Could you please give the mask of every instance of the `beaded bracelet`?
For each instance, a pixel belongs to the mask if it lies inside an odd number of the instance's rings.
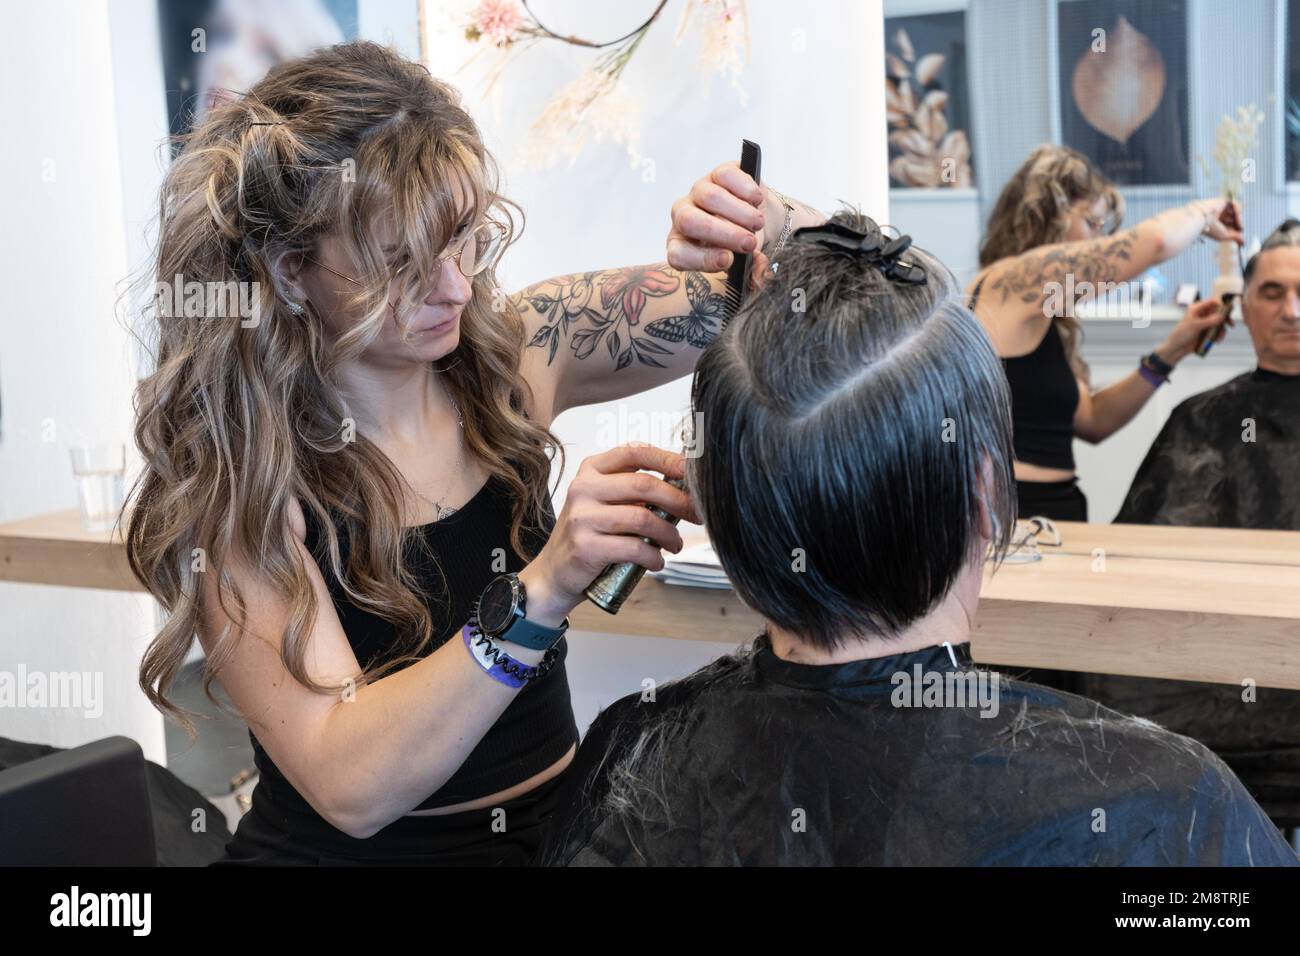
[[[1139,365],[1138,372],[1143,379],[1157,389],[1168,381],[1168,379],[1160,375],[1152,369],[1144,362]]]
[[[518,689],[548,673],[558,658],[558,651],[556,647],[549,648],[539,665],[528,665],[513,658],[478,629],[477,619],[472,616],[462,630],[463,640],[472,657],[489,676],[511,688]]]

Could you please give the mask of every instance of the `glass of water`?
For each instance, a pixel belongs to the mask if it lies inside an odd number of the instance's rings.
[[[70,450],[73,472],[78,484],[82,524],[85,530],[94,532],[112,530],[123,504],[125,469],[125,446],[121,443],[105,443],[73,446]]]

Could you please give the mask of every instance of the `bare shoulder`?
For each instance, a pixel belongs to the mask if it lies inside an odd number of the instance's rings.
[[[1042,285],[1034,274],[1035,265],[1029,254],[1001,258],[979,271],[966,290],[968,303],[978,287],[979,296],[971,310],[988,332],[998,354],[1004,358],[1029,353],[1041,338],[1052,317],[1042,307]]]
[[[985,328],[999,355],[1007,355],[1009,348],[1014,349],[1014,336],[1009,337],[1005,326],[1005,310],[1002,305],[992,293],[990,279],[996,276],[1000,268],[1004,266],[1008,260],[1004,259],[983,267],[973,276],[964,289],[966,305]]]

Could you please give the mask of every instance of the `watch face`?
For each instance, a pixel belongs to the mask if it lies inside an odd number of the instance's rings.
[[[478,617],[481,628],[490,635],[500,633],[511,623],[515,603],[513,582],[509,577],[501,576],[492,580],[482,593],[479,602]]]

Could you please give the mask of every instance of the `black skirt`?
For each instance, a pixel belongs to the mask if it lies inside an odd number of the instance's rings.
[[[1018,500],[1018,517],[1024,519],[1040,516],[1056,520],[1087,522],[1087,498],[1077,486],[1077,476],[1063,481],[1047,482],[1016,481]]]
[[[441,816],[403,816],[367,839],[358,839],[336,830],[327,835],[307,829],[294,833],[295,826],[269,805],[263,786],[254,790],[252,807],[241,820],[224,856],[211,866],[251,865],[288,866],[521,866],[531,864],[554,809],[556,795],[567,770],[526,794],[494,807]]]

